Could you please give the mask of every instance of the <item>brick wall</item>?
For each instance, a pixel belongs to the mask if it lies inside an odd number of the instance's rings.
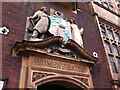
[[[92,10],[90,4],[91,3],[78,3],[78,8],[82,9],[81,10],[78,14],[78,19],[76,20],[80,20],[78,22],[79,26],[81,26],[85,28],[85,30],[83,35],[84,45],[85,50],[87,50],[91,55],[94,51],[97,52],[99,57],[98,56],[98,61],[94,66],[92,72],[93,83],[95,88],[111,88],[111,83],[110,85],[109,81],[111,78],[110,71],[108,65],[107,60],[104,49],[100,35],[97,25],[96,21],[92,13],[94,13],[90,10]]]
[[[108,81],[110,77],[107,65],[104,56],[105,58],[104,49],[103,51],[102,41],[101,41],[97,26],[96,25],[93,17],[90,12],[88,3],[87,5],[79,3],[78,6],[81,10],[77,15],[71,12],[72,11],[68,9],[63,7],[59,4],[55,3],[35,3],[29,2],[25,3],[15,3],[11,2],[7,3],[4,2],[2,5],[2,24],[8,28],[9,28],[10,32],[7,36],[3,36],[2,41],[3,39],[2,46],[2,59],[3,69],[2,67],[3,73],[3,78],[7,78],[8,79],[7,88],[18,88],[19,84],[19,79],[21,67],[21,58],[12,57],[11,54],[12,49],[16,41],[20,41],[23,40],[26,21],[26,17],[32,15],[33,15],[34,12],[41,8],[41,6],[46,6],[48,10],[48,14],[50,14],[50,8],[52,8],[56,10],[58,10],[64,14],[64,18],[66,19],[70,17],[74,17],[76,20],[77,26],[78,24],[80,29],[82,26],[85,30],[83,35],[84,47],[88,52],[92,54],[93,50],[97,52],[99,56],[99,60],[98,61],[95,65],[92,73],[93,75],[94,85],[96,88],[101,87],[110,87],[110,84],[109,86]]]
[[[25,27],[26,21],[27,16],[33,15],[34,12],[41,8],[41,6],[46,6],[48,10],[48,14],[49,12],[51,7],[52,8],[56,10],[60,10],[60,11],[65,14],[63,15],[66,17],[70,16],[70,13],[72,17],[74,14],[72,16],[71,11],[67,10],[68,9],[59,8],[59,6],[54,3],[34,3],[30,2],[28,3],[22,2],[24,3],[17,2],[19,3],[15,2],[17,3],[11,2],[4,3],[6,2],[2,3],[2,26],[6,26],[10,31],[8,35],[6,36],[2,36],[2,41],[3,39],[2,46],[3,46],[2,49],[2,66],[3,64],[2,70],[3,70],[2,72],[3,78],[7,78],[8,79],[7,86],[5,87],[10,88],[18,88],[19,86],[19,81],[21,66],[21,58],[16,57],[12,57],[11,54],[12,49],[16,41],[20,41],[23,40],[24,36]]]
[[[24,35],[25,26],[27,13],[28,9],[27,10],[28,3],[2,3],[2,26],[6,26],[10,31],[8,35],[6,36],[3,35],[2,40],[3,41],[2,44],[2,65],[3,65],[2,69],[3,78],[7,78],[8,80],[7,84],[7,88],[17,88],[19,84],[19,80],[21,65],[21,58],[16,58],[11,56],[12,47],[13,47],[16,41],[19,41],[23,39]]]

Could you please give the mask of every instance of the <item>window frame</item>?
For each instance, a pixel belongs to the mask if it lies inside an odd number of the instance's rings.
[[[107,40],[104,41],[105,47],[105,49],[108,54],[111,54],[112,52],[110,44]],[[108,47],[107,48],[107,46],[108,46]]]
[[[109,60],[113,73],[118,73],[118,71],[115,63],[114,56],[110,55],[107,56],[109,56]]]
[[[118,47],[114,42],[112,45],[112,47],[114,55],[119,56],[119,52]],[[115,45],[115,49],[114,47]],[[117,50],[117,51],[116,52],[116,50]]]
[[[114,40],[114,37],[113,32],[111,28],[107,28],[108,37],[110,40]],[[111,33],[111,34],[110,35],[110,33]],[[111,38],[111,36],[112,36],[112,37]]]
[[[107,61],[108,61],[110,65],[109,66],[111,69],[111,73],[114,79],[115,76],[113,75],[118,74],[120,74],[120,73],[118,73],[119,69],[118,71],[118,63],[116,59],[116,57],[119,57],[120,58],[119,54],[120,54],[119,46],[120,48],[118,41],[116,40],[119,40],[115,37],[118,35],[118,37],[120,37],[119,34],[120,35],[118,31],[118,28],[112,25],[112,27],[110,23],[103,21],[100,19],[99,26],[101,37],[103,42],[105,51],[106,51]],[[110,61],[110,57],[108,56],[112,56],[113,62]],[[116,33],[117,35],[115,35]],[[115,46],[113,46],[114,44]],[[116,47],[116,50],[115,48]]]

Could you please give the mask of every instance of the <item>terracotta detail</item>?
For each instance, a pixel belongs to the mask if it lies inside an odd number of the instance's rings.
[[[87,78],[81,78],[83,77],[79,78],[81,77],[73,77],[81,81],[88,86],[89,86],[89,83]]]
[[[48,76],[53,74],[43,73],[37,72],[33,72],[32,81],[33,82],[42,78]]]

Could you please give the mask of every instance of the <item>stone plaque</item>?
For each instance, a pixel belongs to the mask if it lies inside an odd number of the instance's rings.
[[[89,72],[86,70],[88,70],[86,66],[82,65],[74,64],[70,62],[66,62],[53,60],[45,59],[37,59],[33,60],[32,58],[30,65],[31,63],[31,66],[35,66],[39,67],[43,68],[41,67],[45,68],[54,69],[66,71],[70,71],[80,73],[78,72],[83,73],[85,74]]]

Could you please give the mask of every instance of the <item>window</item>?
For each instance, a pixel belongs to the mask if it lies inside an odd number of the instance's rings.
[[[114,0],[117,2],[119,2],[119,0]]]
[[[109,3],[109,9],[113,11],[114,11],[114,8],[112,4],[111,3],[110,1]]]
[[[114,11],[114,8],[112,2],[109,0],[94,0],[97,2],[107,8],[113,11]]]
[[[113,50],[115,55],[118,55],[118,50],[117,45],[113,44],[112,47],[113,45]]]
[[[120,72],[120,58],[116,58],[118,63],[118,69]]]
[[[115,37],[116,41],[120,43],[120,38],[119,34],[115,32]]]
[[[104,36],[105,38],[106,34],[105,27],[101,25],[100,26],[103,38]]]
[[[110,63],[112,68],[112,71],[115,73],[117,73],[117,69],[113,59],[113,56],[109,56]]]
[[[108,4],[105,0],[103,3],[103,5],[107,8],[108,8]]]
[[[102,0],[94,0],[97,2],[101,4],[102,4],[101,1]]]
[[[110,29],[106,29],[108,30],[108,35],[111,40],[113,40],[113,34],[111,30]]]
[[[108,53],[111,53],[111,50],[109,42],[105,41],[105,48]]]
[[[116,4],[118,7],[119,9],[120,7],[120,1],[119,0],[115,0]]]
[[[114,26],[110,24],[106,22],[107,23],[103,22],[101,22],[99,23],[100,27],[100,32],[102,36],[103,43],[104,43],[106,53],[108,57],[107,60],[108,60],[110,64],[109,65],[111,69],[112,72],[114,73],[118,73],[118,69],[120,72],[120,60],[119,53],[120,55],[119,49],[119,45],[120,43],[117,42],[120,42],[120,38],[119,29],[114,27],[115,28],[111,27]]]

